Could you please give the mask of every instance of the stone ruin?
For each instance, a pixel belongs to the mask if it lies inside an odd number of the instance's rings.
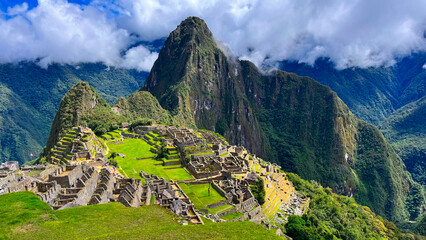
[[[265,162],[254,155],[250,155],[244,147],[232,146],[218,136],[208,131],[197,133],[190,129],[162,126],[139,126],[129,130],[129,133],[120,133],[123,138],[140,138],[150,143],[154,149],[160,140],[166,146],[168,151],[167,164],[174,165],[184,159],[185,168],[196,178],[187,183],[210,183],[226,200],[206,206],[212,208],[228,204],[233,205],[232,209],[212,215],[205,209],[196,209],[188,197],[173,180],[170,182],[151,174],[140,172],[141,177],[145,180],[146,184],[142,184],[141,179],[127,178],[114,174],[102,164],[98,169],[84,165],[69,165],[48,167],[35,178],[31,178],[19,184],[8,184],[8,191],[29,190],[37,194],[54,209],[60,209],[76,206],[107,203],[115,201],[129,207],[136,207],[153,204],[157,204],[167,208],[184,219],[197,224],[203,224],[200,214],[205,210],[204,217],[220,221],[225,221],[221,217],[237,212],[243,215],[231,221],[248,220],[255,222],[260,222],[268,218],[279,208],[286,214],[299,214],[308,208],[305,200],[297,197],[292,186],[287,186],[288,182],[278,165]],[[266,192],[268,204],[260,206],[251,191],[250,185],[255,185],[260,177],[264,179],[266,188],[271,190]],[[102,153],[98,153],[94,156],[86,149],[71,147],[73,160],[85,159],[106,162],[106,158]],[[4,182],[3,179],[14,180],[13,173],[7,172],[0,172],[0,188]],[[86,134],[91,130],[78,128],[79,133]]]
[[[140,179],[130,178],[132,179],[118,179],[118,180],[115,187],[114,195],[118,195],[117,201],[128,207],[139,207],[141,204],[142,185]]]
[[[14,171],[19,169],[19,162],[17,161],[8,161],[6,162],[1,164],[0,167],[0,171]]]
[[[145,180],[147,184],[147,193],[145,196],[149,193],[153,196],[150,197],[155,197],[154,204],[159,204],[159,205],[170,209],[171,211],[185,219],[195,224],[204,224],[201,218],[196,211],[193,204],[187,196],[182,190],[179,185],[173,182],[171,183],[162,178],[156,176],[151,174],[147,174],[141,171],[140,174]],[[148,197],[145,197],[146,206],[150,204],[151,200],[148,201]]]
[[[186,168],[197,178],[210,178],[217,177],[223,174],[223,172],[229,172],[233,174],[243,174],[247,173],[249,168],[249,164],[247,160],[241,157],[242,151],[240,153],[232,152],[229,156],[223,157],[218,156],[212,157],[204,155],[199,156],[191,155],[191,161],[187,163]]]

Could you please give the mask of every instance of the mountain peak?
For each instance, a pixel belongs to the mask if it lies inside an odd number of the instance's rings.
[[[198,33],[199,34],[203,34],[209,37],[213,37],[213,36],[207,25],[203,19],[196,17],[192,16],[187,18],[179,24],[176,30],[171,33],[178,31],[182,34],[194,34]]]
[[[48,141],[44,152],[42,155],[46,156],[50,151],[50,150],[63,135],[70,129],[74,126],[80,125],[84,120],[88,113],[98,106],[101,106],[105,108],[109,108],[109,106],[104,99],[100,97],[92,86],[90,86],[88,82],[82,81],[72,87],[65,95],[62,99],[60,106],[57,112],[53,123]]]

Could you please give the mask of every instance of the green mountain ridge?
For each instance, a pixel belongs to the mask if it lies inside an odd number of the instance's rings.
[[[403,106],[409,103],[417,100],[425,96],[426,78],[426,70],[422,67],[426,61],[426,53],[422,52],[418,53],[414,53],[410,56],[398,60],[394,66],[388,67],[350,68],[338,71],[328,59],[318,59],[313,66],[307,64],[290,61],[282,61],[279,68],[289,72],[293,72],[301,76],[308,76],[333,89],[357,117],[378,126],[382,122],[394,112]]]
[[[380,126],[380,129],[404,161],[407,168],[412,174],[414,179],[423,185],[426,185],[426,179],[425,175],[426,165],[425,158],[426,160],[426,128],[424,121],[426,114],[426,95],[420,99],[405,106],[399,109],[385,120]]]
[[[424,185],[426,150],[424,144],[426,140],[423,120],[426,115],[423,109],[426,83],[426,71],[423,67],[426,61],[426,53],[420,52],[398,60],[394,66],[386,67],[372,67],[364,69],[358,68],[350,68],[342,70],[336,70],[331,62],[326,59],[319,59],[312,67],[306,64],[289,61],[282,61],[280,68],[304,76],[309,76],[332,88],[347,105],[356,116],[379,127],[387,139],[407,166],[407,170],[413,175],[414,179]]]
[[[4,110],[0,112],[1,131],[0,138],[0,162],[11,161],[18,161],[22,164],[35,158],[37,154],[41,151],[47,142],[51,125],[62,98],[69,89],[80,81],[87,81],[98,89],[99,94],[111,104],[115,102],[120,96],[127,96],[139,88],[144,83],[147,73],[109,67],[99,63],[82,63],[75,66],[70,65],[52,64],[45,70],[34,63],[26,62],[15,64],[0,64],[0,87],[1,95],[0,108]]]

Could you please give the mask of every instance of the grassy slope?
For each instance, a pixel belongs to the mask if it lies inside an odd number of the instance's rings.
[[[249,222],[242,222],[213,224],[208,222],[203,226],[195,225],[182,226],[177,223],[177,216],[165,209],[158,206],[149,206],[138,208],[128,208],[118,203],[113,203],[73,208],[56,211],[51,210],[49,206],[38,199],[34,194],[25,192],[0,195],[0,238],[21,239],[98,239],[131,239],[135,238],[140,239],[239,239],[280,239],[263,227]]]
[[[125,154],[125,158],[117,157],[115,158],[119,165],[126,173],[130,177],[140,178],[139,172],[142,171],[159,176],[159,177],[163,177],[167,180],[173,179],[174,180],[183,180],[190,179],[193,177],[182,168],[172,169],[166,169],[161,165],[154,165],[163,163],[152,158],[150,159],[136,160],[136,158],[141,158],[154,156],[154,154],[148,150],[152,147],[147,143],[140,139],[125,139],[123,144],[115,144],[109,143],[108,146],[110,150],[110,153],[115,152]]]

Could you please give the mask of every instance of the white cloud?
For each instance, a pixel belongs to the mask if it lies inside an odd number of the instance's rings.
[[[151,68],[158,56],[158,53],[152,53],[146,48],[142,46],[138,46],[132,48],[128,50],[123,58],[123,62],[120,65],[121,67],[131,69],[136,69],[139,71],[150,71]]]
[[[328,57],[340,68],[356,66],[363,67],[393,64],[395,58],[411,54],[416,51],[426,51],[425,31],[426,27],[426,0],[414,0],[402,2],[398,0],[379,0],[375,1],[363,0],[336,0],[314,1],[273,0],[269,1],[255,0],[214,0],[210,1],[194,0],[94,0],[88,7],[69,3],[65,0],[39,0],[39,6],[29,11],[25,3],[8,9],[9,19],[0,19],[0,62],[40,59],[40,65],[46,65],[52,62],[69,63],[102,61],[110,65],[148,70],[158,55],[141,46],[132,48],[123,54],[124,50],[137,40],[151,41],[166,36],[183,20],[189,16],[199,16],[205,20],[217,39],[223,41],[239,58],[251,60],[258,65],[266,62],[272,64],[276,61],[286,59],[312,63],[319,57]],[[138,39],[134,37],[133,33],[138,34]]]
[[[7,12],[8,15],[11,16],[17,15],[23,13],[25,13],[28,9],[28,4],[25,2],[20,5],[17,5],[12,7],[8,7]]]
[[[62,63],[76,64],[80,62],[103,62],[108,65],[119,65],[126,61],[120,55],[135,39],[130,35],[128,31],[117,27],[114,19],[110,19],[101,11],[95,7],[91,6],[80,6],[75,4],[71,4],[64,0],[39,0],[39,6],[28,11],[26,4],[8,9],[8,15],[18,15],[9,19],[0,19],[0,63],[15,62],[26,60],[36,60],[40,66],[46,67],[53,62]],[[145,59],[144,68],[138,67],[138,69],[149,70],[148,64]],[[149,51],[144,53],[152,62]]]
[[[181,20],[191,15],[199,16],[205,20],[217,38],[227,44],[236,55],[254,61],[259,65],[266,58],[271,62],[284,59],[298,60],[302,62],[313,63],[318,57],[330,57],[336,64],[338,68],[357,66],[363,67],[394,64],[394,57],[408,55],[413,51],[426,51],[426,42],[423,35],[426,28],[426,2],[422,0],[414,0],[402,3],[398,0],[380,0],[376,1],[362,0],[355,1],[343,0],[310,1],[276,0],[269,1],[257,0],[239,0],[235,1],[221,0],[208,1],[182,0],[169,1],[163,0],[120,0],[114,2],[126,13],[120,16],[119,25],[131,31],[139,33],[145,40],[151,40],[168,35]]]

